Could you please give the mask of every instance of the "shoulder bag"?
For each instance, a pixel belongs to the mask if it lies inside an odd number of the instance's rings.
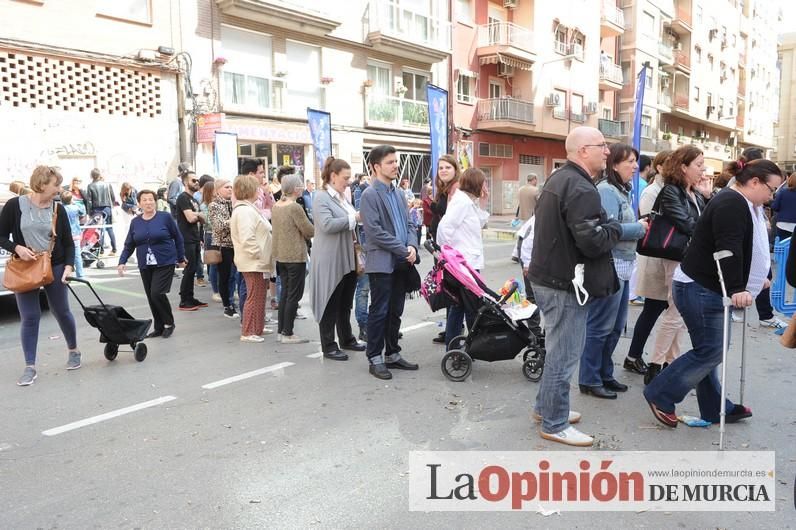
[[[680,232],[661,210],[661,195],[660,192],[649,215],[649,224],[648,229],[644,237],[637,241],[637,253],[644,256],[662,258],[680,262],[683,258],[690,239],[687,235]]]
[[[49,250],[37,253],[34,259],[26,261],[13,254],[7,263],[3,279],[3,287],[15,293],[23,293],[35,290],[54,281],[51,258],[55,243],[56,235],[57,205],[54,204]]]

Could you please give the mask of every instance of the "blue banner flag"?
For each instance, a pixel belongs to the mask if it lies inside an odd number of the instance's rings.
[[[308,107],[307,114],[311,137],[314,149],[316,165],[320,172],[326,159],[331,155],[331,121],[329,112],[312,109]]]
[[[448,136],[447,132],[448,118],[448,91],[433,85],[427,84],[427,95],[431,150],[431,168],[432,176],[436,175],[437,167],[439,158],[448,152]],[[432,178],[433,193],[436,193],[436,179]]]
[[[639,75],[636,93],[632,146],[637,150],[635,151],[640,152],[641,130],[641,125],[643,106],[644,95],[647,75],[647,64],[645,63]],[[632,199],[634,211],[638,212],[639,196],[640,185],[639,178],[639,173],[637,169],[633,176],[632,183]]]

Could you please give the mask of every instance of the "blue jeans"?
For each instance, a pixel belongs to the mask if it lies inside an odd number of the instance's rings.
[[[448,310],[446,322],[445,337],[446,350],[452,339],[463,334],[463,324],[466,317],[468,330],[472,328],[472,324],[475,316],[466,311],[464,307],[460,305],[451,305]]]
[[[604,382],[614,381],[612,355],[624,328],[627,319],[629,296],[629,281],[623,281],[619,291],[608,297],[594,299],[589,305],[586,329],[586,342],[581,357],[579,371],[579,384],[594,387],[602,386]]]
[[[75,250],[75,260],[74,265],[75,275],[79,278],[84,278],[84,269],[80,239],[74,240]]]
[[[705,288],[696,282],[684,283],[674,281],[672,287],[673,297],[676,306],[683,318],[689,333],[693,348],[679,357],[656,377],[644,390],[644,397],[664,412],[674,412],[676,404],[684,400],[692,389],[696,389],[701,418],[714,423],[719,422],[722,391],[716,368],[722,362],[723,318],[724,310],[721,295]],[[730,400],[726,400],[726,409],[729,414],[735,406]]]
[[[369,273],[369,279],[371,299],[368,318],[367,331],[367,347],[366,354],[371,364],[379,364],[383,362],[381,355],[384,349],[386,362],[395,362],[401,358],[400,353],[401,349],[398,343],[398,337],[406,296],[406,282],[404,273],[394,272],[390,273]]]
[[[367,274],[363,274],[358,277],[355,294],[355,317],[361,331],[362,330],[366,330],[368,321],[368,302],[370,291],[368,276]]]
[[[237,285],[238,299],[240,319],[243,323],[243,317],[244,307],[247,296],[247,289],[245,281],[243,277],[242,273],[238,272],[235,266],[233,265],[234,272],[231,274],[234,276],[235,282]]]
[[[109,236],[111,244],[111,248],[114,253],[116,252],[116,240],[114,232],[112,225],[113,220],[112,215],[112,207],[104,207],[100,208],[92,208],[91,215],[102,214],[105,216],[104,224],[108,226],[103,231]],[[104,246],[104,235],[101,241],[99,245]]]
[[[568,419],[570,408],[570,383],[585,343],[588,306],[580,306],[573,292],[555,289],[533,283],[532,288],[537,304],[544,315],[546,338],[546,359],[541,382],[536,398],[535,411],[543,417],[542,430],[549,434],[557,434],[569,426]]]
[[[213,264],[207,264],[208,278],[210,283],[212,291],[214,294],[219,292],[218,283],[218,276],[217,265]],[[212,236],[210,232],[205,231],[204,236],[204,248],[205,250],[213,248],[212,243]]]

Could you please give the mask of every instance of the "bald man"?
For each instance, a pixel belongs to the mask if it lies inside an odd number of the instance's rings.
[[[571,425],[581,420],[581,415],[569,408],[570,382],[585,344],[588,300],[611,295],[618,290],[619,284],[611,259],[611,250],[619,240],[622,226],[615,220],[609,221],[601,206],[600,196],[593,181],[603,172],[609,151],[603,135],[593,127],[577,127],[566,138],[567,163],[549,177],[538,199],[535,214],[535,232],[529,276],[536,301],[544,316],[547,352],[542,380],[536,399],[534,418],[542,423],[540,434],[545,439],[573,446],[591,446],[594,438],[581,432]],[[576,269],[579,265],[583,266],[582,278],[578,281]]]

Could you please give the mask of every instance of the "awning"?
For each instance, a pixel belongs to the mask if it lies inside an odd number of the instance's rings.
[[[497,64],[499,63],[519,69],[528,71],[532,70],[532,63],[524,61],[496,53],[497,54],[485,56],[480,58],[480,65],[491,64]]]

